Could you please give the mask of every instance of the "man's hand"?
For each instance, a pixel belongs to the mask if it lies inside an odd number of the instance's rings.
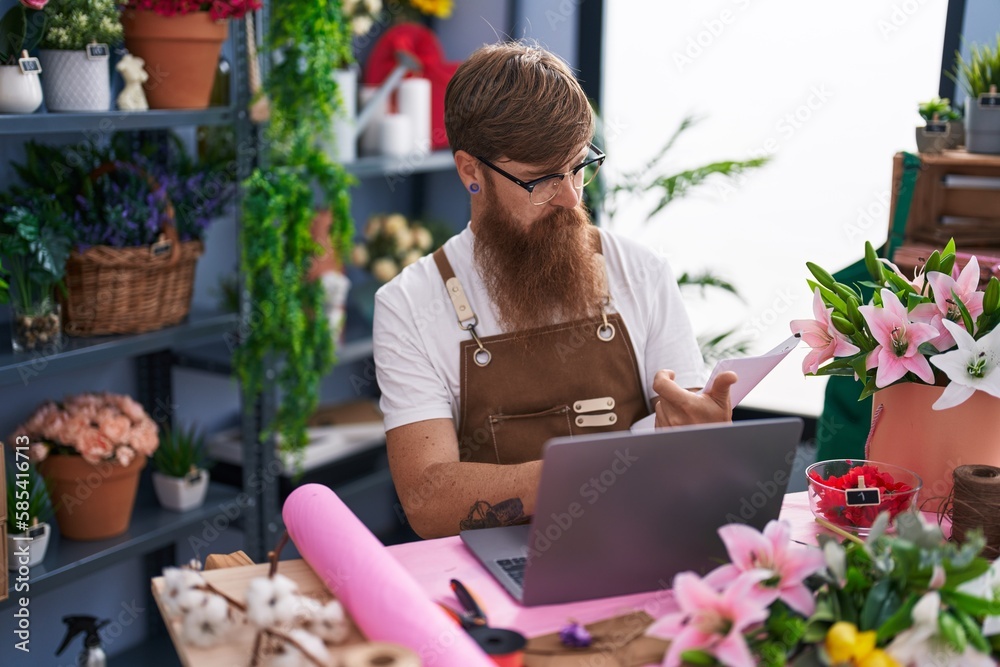
[[[659,396],[656,406],[655,427],[662,427],[704,423],[732,421],[732,410],[729,389],[737,380],[737,374],[729,370],[717,376],[712,386],[704,393],[699,393],[680,386],[674,381],[675,373],[671,370],[660,370],[654,378],[653,389]]]

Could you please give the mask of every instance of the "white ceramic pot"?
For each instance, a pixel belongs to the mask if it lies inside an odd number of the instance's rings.
[[[199,507],[203,504],[207,491],[209,479],[209,473],[205,470],[199,470],[200,476],[193,481],[188,478],[179,478],[166,475],[159,472],[153,472],[152,477],[155,491],[159,502],[164,508],[174,511],[182,512]]]
[[[0,66],[0,113],[21,114],[32,113],[40,106],[43,98],[43,93],[38,74],[23,74],[18,66]]]
[[[31,540],[15,539],[23,536],[21,535],[7,534],[8,570],[17,570],[21,565],[34,566],[42,562],[45,556],[51,533],[51,528],[49,524],[44,522],[37,525],[42,529],[42,533],[35,536]],[[21,563],[24,548],[27,548],[28,558],[27,563]]]
[[[43,49],[38,52],[42,67],[42,83],[48,110],[54,112],[107,112],[111,105],[110,75],[109,60],[90,60],[85,50],[76,51]]]

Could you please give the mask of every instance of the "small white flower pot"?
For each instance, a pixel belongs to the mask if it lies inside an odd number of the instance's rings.
[[[0,113],[25,114],[34,112],[42,103],[43,93],[38,74],[23,74],[18,65],[10,66],[0,66]]]
[[[8,570],[16,570],[23,565],[32,567],[42,562],[45,556],[51,533],[51,528],[49,524],[44,522],[37,525],[42,529],[42,533],[34,536],[31,540],[17,538],[23,538],[24,534],[7,534]],[[27,562],[22,562],[25,548],[27,552]]]
[[[188,477],[179,478],[166,475],[159,472],[153,472],[152,477],[155,491],[159,502],[164,508],[174,511],[183,512],[199,507],[203,504],[207,491],[209,480],[209,472],[202,469],[198,477],[193,480]]]
[[[53,112],[107,112],[111,106],[110,72],[108,60],[92,60],[87,57],[86,51],[52,50],[43,49],[38,52],[42,65],[42,83],[45,93],[46,107]]]

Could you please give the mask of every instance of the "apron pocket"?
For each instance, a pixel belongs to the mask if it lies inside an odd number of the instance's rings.
[[[516,464],[540,459],[543,446],[550,438],[574,435],[569,405],[560,405],[547,410],[531,413],[510,415],[498,414],[489,416],[489,423],[498,463],[503,464]]]

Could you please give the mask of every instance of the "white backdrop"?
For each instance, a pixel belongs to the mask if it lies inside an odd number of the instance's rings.
[[[702,299],[690,293],[687,305],[699,333],[736,327],[753,340],[752,351],[766,351],[789,335],[788,320],[811,316],[811,296],[805,283],[807,259],[834,271],[861,257],[865,238],[877,245],[886,239],[892,156],[898,150],[915,150],[916,103],[937,94],[947,0],[827,3],[739,0],[709,0],[695,3],[667,2],[607,2],[603,105],[608,127],[606,168],[611,172],[636,169],[654,154],[686,114],[706,117],[677,145],[662,172],[667,173],[717,160],[771,155],[771,164],[742,178],[734,187],[709,184],[696,195],[672,204],[646,225],[642,222],[656,198],[620,206],[616,218],[605,224],[664,252],[677,272],[710,269],[737,284],[747,303],[724,296]],[[807,415],[820,413],[825,379],[801,377],[802,350],[797,350],[745,400],[744,405]]]

